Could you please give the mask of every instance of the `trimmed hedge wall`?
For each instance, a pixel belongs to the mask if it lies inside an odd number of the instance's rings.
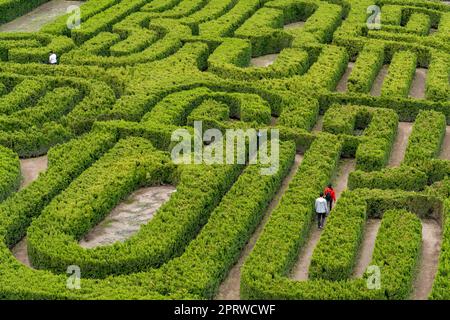
[[[17,154],[13,152],[9,149],[0,146],[0,202],[7,198],[9,195],[18,189],[21,181],[20,163]]]

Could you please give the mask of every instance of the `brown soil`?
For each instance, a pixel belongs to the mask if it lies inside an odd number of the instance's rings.
[[[353,62],[349,62],[348,66],[344,74],[340,80],[336,88],[336,91],[341,92],[345,92],[347,91],[347,87],[348,79],[354,67],[354,63]]]
[[[432,219],[422,219],[422,252],[419,264],[419,270],[413,285],[413,290],[411,298],[415,300],[426,300],[430,294],[435,276],[438,268],[438,263],[441,246],[441,240],[442,236],[441,231],[441,227],[438,222]]]
[[[413,124],[406,122],[399,122],[397,134],[392,150],[388,166],[391,167],[396,167],[400,165],[404,158],[405,152],[408,144],[408,140],[411,133]]]
[[[261,222],[241,253],[240,257],[237,263],[233,266],[225,280],[222,283],[215,298],[217,300],[240,300],[240,270],[245,261],[245,260],[252,250],[263,229],[271,214],[278,204],[295,174],[304,156],[297,154],[295,160],[295,162],[290,171],[282,183],[280,188],[275,196],[272,200]]]
[[[374,82],[370,93],[371,93],[372,96],[380,96],[381,94],[381,90],[384,80],[388,73],[388,65],[384,65],[381,69],[376,78]]]
[[[445,135],[441,149],[440,158],[441,159],[443,159],[450,160],[450,126],[447,126]]]
[[[139,231],[140,227],[152,219],[157,210],[169,199],[171,194],[176,191],[174,187],[166,185],[166,186],[149,187],[140,189],[131,194],[127,199],[114,208],[110,214],[87,234],[80,242],[81,247],[90,248],[100,246],[109,245],[117,241],[124,241]]]
[[[273,64],[279,54],[269,54],[264,56],[256,57],[251,59],[250,66],[257,67],[267,67]]]
[[[379,228],[381,224],[381,219],[368,219],[365,226],[363,238],[359,251],[352,277],[354,278],[358,278],[362,277],[367,268],[371,262],[375,244],[376,237],[378,233]]]
[[[47,155],[35,158],[23,159],[20,160],[21,173],[23,178],[21,184],[20,189],[24,188],[38,178],[39,174],[47,169],[48,164],[48,160]]]
[[[413,98],[422,99],[426,98],[425,97],[425,84],[428,71],[428,69],[422,68],[416,68],[415,74],[410,90],[409,96]]]
[[[67,14],[67,8],[74,5],[79,6],[85,2],[81,1],[74,1],[56,0],[52,0],[36,8],[30,12],[7,23],[0,26],[0,32],[32,32],[39,31],[42,26],[54,20],[58,17]]]

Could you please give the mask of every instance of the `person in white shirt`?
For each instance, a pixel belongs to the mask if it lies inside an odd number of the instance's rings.
[[[329,213],[329,210],[326,199],[325,200],[324,195],[321,191],[320,196],[320,197],[315,200],[315,210],[317,215],[318,221],[318,227],[319,229],[323,229],[323,227],[326,215]]]
[[[56,65],[57,63],[57,55],[52,51],[50,54],[49,59],[49,63],[52,65]]]

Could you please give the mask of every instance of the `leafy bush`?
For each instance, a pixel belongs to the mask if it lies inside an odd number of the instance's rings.
[[[446,121],[445,116],[441,113],[433,111],[421,111],[417,117],[413,127],[413,130],[410,136],[404,158],[404,163],[410,165],[434,158],[439,154],[446,129]]]
[[[405,51],[401,51],[396,53],[393,58],[390,65],[388,70],[388,74],[384,80],[382,87],[381,95],[390,97],[395,96],[406,97],[408,96],[412,81],[413,81],[416,68],[417,61],[417,57],[414,53]]]
[[[0,202],[7,198],[10,194],[18,189],[21,180],[20,163],[17,154],[6,148],[0,146]]]

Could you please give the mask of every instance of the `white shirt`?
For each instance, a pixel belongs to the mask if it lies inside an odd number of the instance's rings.
[[[50,55],[49,58],[49,63],[52,64],[57,64],[57,58],[56,53],[55,55],[54,53]]]
[[[325,198],[321,197],[320,197],[316,199],[315,204],[315,209],[316,213],[328,213],[328,206]]]

